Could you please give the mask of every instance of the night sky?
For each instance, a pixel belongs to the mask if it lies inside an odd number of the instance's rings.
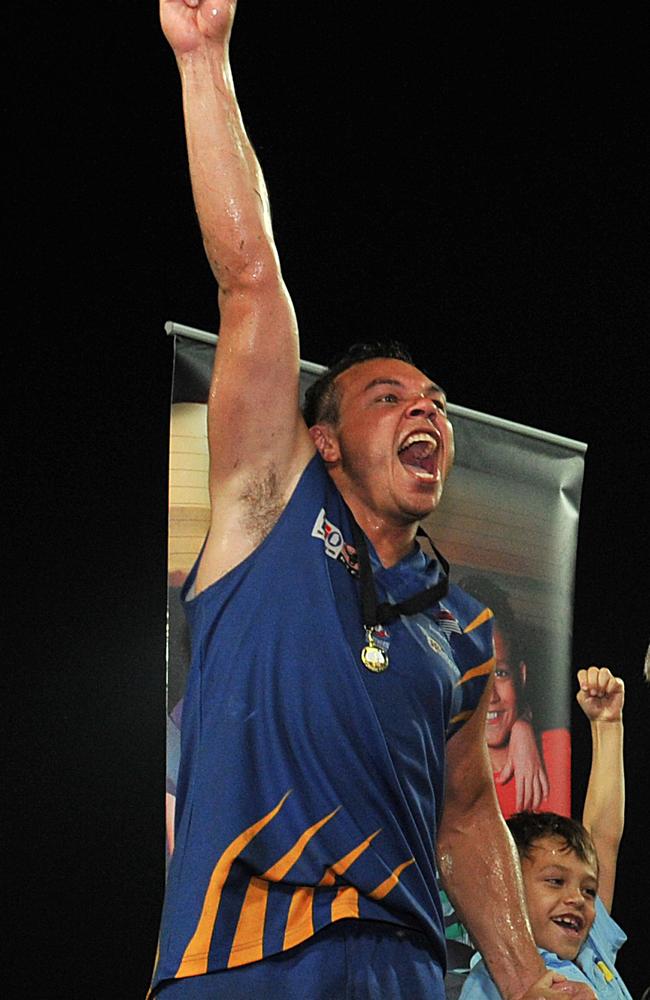
[[[572,10],[444,11],[410,3],[398,17],[394,5],[265,5],[242,0],[231,50],[244,119],[267,178],[283,272],[298,311],[303,359],[324,363],[354,339],[404,339],[455,403],[587,443],[574,608],[574,663],[608,665],[626,679],[627,820],[614,913],[631,938],[618,963],[635,999],[650,978],[643,975],[647,852],[647,718],[650,690],[640,679],[647,642],[648,372],[647,24],[591,11],[588,20]],[[17,997],[143,997],[153,961],[163,882],[165,532],[167,495],[166,458],[172,346],[163,329],[166,319],[217,332],[216,288],[204,257],[189,188],[176,66],[158,27],[156,7],[115,1],[101,11],[81,5],[62,14],[26,12],[13,40],[8,198],[13,250],[4,271],[17,305],[5,337],[11,441],[19,458],[8,490],[9,586],[12,607],[10,731],[16,794],[15,915]],[[575,717],[574,786],[578,804],[588,770],[588,735]]]

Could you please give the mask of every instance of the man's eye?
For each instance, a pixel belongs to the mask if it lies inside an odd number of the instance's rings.
[[[379,399],[379,401],[384,402],[388,402],[392,403],[397,402],[397,396],[392,393],[388,393],[383,395]]]
[[[554,886],[562,886],[563,884],[563,879],[559,878],[554,878],[550,877],[545,880],[549,883]]]
[[[441,399],[433,399],[434,404],[441,412],[446,413],[446,406],[445,402]]]
[[[584,890],[585,894],[591,898],[596,898],[597,894],[597,892],[595,888],[589,888]]]

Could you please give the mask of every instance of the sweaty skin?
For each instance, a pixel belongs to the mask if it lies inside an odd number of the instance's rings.
[[[343,372],[336,380],[340,395],[339,416],[336,425],[320,423],[309,429],[315,445],[326,463],[328,471],[361,527],[371,539],[384,566],[393,565],[412,549],[418,522],[438,507],[454,455],[453,429],[447,416],[445,395],[426,375],[402,360],[378,358],[362,362]],[[426,455],[413,456],[408,443],[415,437],[420,438],[420,448]]]

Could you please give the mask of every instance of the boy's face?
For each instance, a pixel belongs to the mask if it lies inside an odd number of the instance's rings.
[[[556,954],[561,958],[574,961],[595,919],[595,903],[598,881],[595,865],[581,860],[560,837],[550,836],[541,838],[534,843],[530,851],[530,857],[521,859],[526,898],[534,938],[537,945]]]

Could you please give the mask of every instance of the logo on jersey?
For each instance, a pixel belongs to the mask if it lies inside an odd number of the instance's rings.
[[[359,575],[358,560],[356,549],[352,546],[345,542],[341,531],[337,526],[327,519],[325,511],[322,507],[317,516],[311,531],[312,536],[323,540],[325,551],[329,557],[342,563],[350,574],[355,577]]]
[[[418,626],[426,641],[431,650],[442,658],[452,669],[456,675],[458,672],[458,667],[433,632],[433,626],[426,627],[418,621]]]
[[[434,613],[438,627],[448,638],[452,633],[459,634],[463,634],[463,631],[458,621],[452,613],[442,604],[440,604],[440,610]]]

